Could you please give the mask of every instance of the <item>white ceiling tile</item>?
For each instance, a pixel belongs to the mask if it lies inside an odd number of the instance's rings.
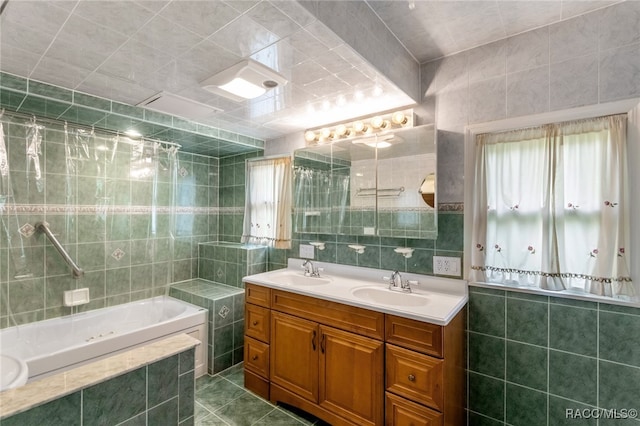
[[[91,74],[91,70],[75,66],[66,61],[43,57],[31,74],[30,78],[41,81],[45,81],[48,83],[72,89],[76,88],[87,76]]]
[[[247,11],[246,15],[260,25],[279,37],[282,38],[287,36],[298,30],[301,27],[295,22],[270,3],[264,1],[259,3],[254,7]]]
[[[109,58],[98,70],[102,73],[142,83],[152,73],[171,62],[172,58],[171,56],[136,41],[129,41]]]
[[[5,44],[4,38],[0,44],[0,69],[4,72],[11,73],[20,76],[29,76],[39,61],[41,56],[27,51],[11,45]]]
[[[77,67],[92,71],[104,62],[113,52],[113,50],[97,50],[92,47],[88,39],[85,45],[80,46],[69,41],[58,38],[53,43],[47,51],[44,58],[51,59],[64,62]],[[50,62],[53,64],[56,62]]]
[[[320,64],[312,60],[308,60],[299,64],[298,64],[291,69],[291,79],[297,84],[305,85],[326,77],[330,75],[327,70],[323,68]]]
[[[228,24],[240,16],[240,12],[234,9],[224,2],[216,1],[173,1],[159,13],[170,20],[203,37],[208,37]]]
[[[58,40],[79,45],[80,51],[84,52],[90,49],[100,51],[101,54],[108,55],[112,53],[126,42],[128,38],[124,35],[111,30],[108,28],[94,23],[75,14],[72,14],[61,29],[56,38]],[[96,40],[99,40],[100,45],[100,49],[96,49]],[[82,37],[77,36],[82,33]]]
[[[208,40],[204,40],[181,55],[179,59],[193,64],[198,66],[202,69],[208,71],[211,76],[241,61],[241,57]]]
[[[551,1],[503,1],[499,3],[500,13],[502,17],[504,27],[507,35],[512,35],[538,27],[559,21],[561,17],[562,3]]]
[[[310,58],[307,55],[292,46],[288,39],[283,39],[273,44],[268,46],[252,55],[251,58],[266,65],[285,76],[289,80],[291,77],[291,69],[296,65]]]
[[[55,6],[48,2],[24,0],[22,1],[12,1],[8,2],[1,18],[3,24],[6,20],[20,24],[32,31],[37,31],[52,36],[56,35],[69,16],[69,11]]]
[[[171,2],[168,0],[135,0],[136,4],[141,6],[154,13],[156,13],[163,9],[165,6]]]
[[[141,5],[132,1],[112,0],[108,1],[80,1],[73,14],[75,14],[114,31],[130,36],[140,29],[143,25],[153,17],[154,13]]]
[[[247,57],[276,42],[278,37],[248,17],[242,15],[207,39],[242,57]]]
[[[299,2],[295,1],[287,0],[272,0],[268,1],[280,10],[291,19],[302,27],[309,25],[309,24],[317,19],[303,6]]]
[[[13,46],[29,52],[35,55],[40,55],[44,53],[51,43],[52,39],[51,36],[43,32],[33,31],[31,29],[13,21],[7,20],[3,20],[0,26],[0,39],[2,42],[3,46]]]
[[[134,105],[154,95],[157,91],[139,84],[134,81],[103,74],[98,72],[94,72],[87,77],[76,89],[82,92],[128,104]]]
[[[571,0],[562,0],[562,10],[561,19],[568,19],[572,17],[586,13],[593,10],[612,5],[612,4],[620,2],[620,0],[608,0],[604,1],[596,0],[585,1],[579,0],[575,1]]]
[[[188,50],[193,46],[203,41],[205,39],[192,32],[187,30],[175,23],[168,20],[163,17],[158,15],[144,25],[136,34],[132,36],[132,39],[170,55],[175,58]]]

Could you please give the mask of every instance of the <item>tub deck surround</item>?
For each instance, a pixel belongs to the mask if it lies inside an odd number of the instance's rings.
[[[180,334],[121,353],[57,374],[30,383],[18,388],[0,392],[0,419],[14,415],[102,382],[196,347],[201,344],[198,340],[185,334]]]
[[[206,334],[207,311],[189,303],[166,296],[159,296],[153,298],[53,319],[36,322],[0,330],[0,347],[2,352],[23,360],[28,364],[30,381],[74,367],[172,335],[187,332],[204,341]],[[195,330],[201,331],[201,337]],[[205,352],[201,357],[206,358]]]
[[[399,292],[388,290],[388,279],[383,278],[391,275],[391,271],[319,262],[313,262],[316,267],[323,269],[319,278],[307,277],[303,276],[302,259],[289,259],[287,268],[243,277],[243,282],[257,284],[267,287],[318,298],[425,322],[445,326],[459,313],[468,301],[467,281],[407,273],[401,273],[403,280],[416,281],[420,284],[411,284],[412,293],[425,302],[418,306],[411,306],[400,301],[390,300]],[[387,295],[389,300],[371,301],[354,295],[360,288],[362,293],[369,289],[383,297]]]

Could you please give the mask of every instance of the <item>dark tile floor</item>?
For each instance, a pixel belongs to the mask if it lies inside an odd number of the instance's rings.
[[[248,391],[244,387],[244,374],[242,364],[239,364],[213,376],[206,375],[196,380],[195,426],[216,426],[220,425],[237,426],[294,426],[309,425],[328,426],[328,424],[306,413],[287,407],[276,406]]]

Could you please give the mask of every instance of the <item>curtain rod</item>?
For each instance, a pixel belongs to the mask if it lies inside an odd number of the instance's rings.
[[[29,114],[2,109],[0,111],[0,120],[6,116],[17,119],[34,120],[36,122],[42,122],[62,126],[69,125],[79,129],[90,131],[98,131],[109,135],[127,137],[131,142],[140,141],[154,142],[156,143],[174,146],[179,149],[183,146],[175,142],[163,141],[141,136],[136,138],[126,135],[124,132],[116,131],[94,126],[90,126],[73,123],[66,120],[55,119],[51,118],[37,116],[33,114]]]

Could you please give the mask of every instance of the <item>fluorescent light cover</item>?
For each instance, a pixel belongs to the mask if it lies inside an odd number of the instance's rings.
[[[209,91],[236,101],[242,101],[260,96],[267,92],[268,90],[278,86],[283,86],[288,82],[285,78],[272,69],[252,59],[247,59],[206,79],[200,83],[202,88]]]
[[[246,99],[251,99],[260,96],[266,92],[265,88],[254,84],[241,78],[235,78],[227,84],[220,85],[219,88],[238,96],[242,97]]]

